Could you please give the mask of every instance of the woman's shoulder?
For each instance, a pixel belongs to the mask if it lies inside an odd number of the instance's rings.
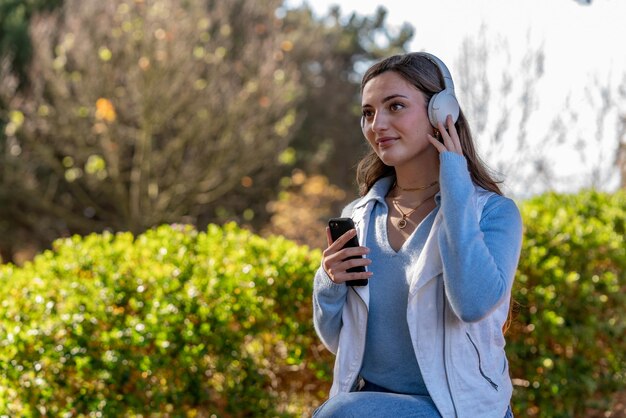
[[[490,219],[499,219],[505,222],[509,222],[513,224],[521,223],[521,215],[518,207],[514,200],[508,197],[495,193],[490,193],[484,206],[482,213],[481,220]]]
[[[351,202],[343,209],[342,214],[343,217],[351,217],[351,216],[355,209],[366,206],[368,202],[377,200],[382,202],[395,180],[395,176],[388,176],[378,179],[365,195],[357,198]]]
[[[357,204],[362,200],[362,197],[360,197],[355,199],[344,207],[341,214],[342,217],[351,217]]]

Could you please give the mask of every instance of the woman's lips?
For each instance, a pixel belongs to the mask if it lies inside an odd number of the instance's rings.
[[[381,148],[384,148],[392,145],[397,139],[398,138],[390,137],[381,137],[383,138],[378,138],[376,141],[377,145]]]

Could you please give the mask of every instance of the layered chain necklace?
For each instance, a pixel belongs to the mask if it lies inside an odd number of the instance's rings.
[[[408,224],[407,219],[410,216],[424,204],[436,195],[437,191],[426,198],[422,200],[413,208],[407,213],[403,212],[399,204],[399,201],[395,199],[391,199],[394,205],[398,211],[403,217],[397,222],[396,226],[400,229],[404,229]],[[415,188],[406,189],[401,187],[396,183],[393,185],[403,191],[416,191],[425,190],[434,186],[438,184],[438,180],[428,185]]]

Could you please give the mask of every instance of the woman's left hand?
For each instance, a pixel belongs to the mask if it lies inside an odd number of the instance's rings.
[[[443,143],[429,133],[428,138],[432,145],[441,153],[446,151],[450,151],[458,154],[463,155],[462,146],[461,148],[460,140],[453,121],[451,115],[447,115],[446,122],[447,130],[444,126],[442,122],[438,121],[438,127]]]

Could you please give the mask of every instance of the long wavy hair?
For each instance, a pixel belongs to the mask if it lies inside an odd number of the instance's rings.
[[[445,86],[443,77],[436,65],[424,55],[419,53],[410,53],[389,57],[371,66],[365,73],[361,82],[361,95],[367,82],[384,72],[392,71],[398,74],[424,94],[428,102],[433,95],[443,90]],[[498,182],[494,179],[489,170],[477,154],[467,120],[461,110],[455,126],[458,132],[463,153],[467,160],[469,170],[472,180],[475,184],[498,194],[502,195]],[[368,153],[359,163],[357,167],[357,182],[361,196],[366,195],[375,182],[381,178],[395,174],[394,168],[383,163],[372,148]]]

